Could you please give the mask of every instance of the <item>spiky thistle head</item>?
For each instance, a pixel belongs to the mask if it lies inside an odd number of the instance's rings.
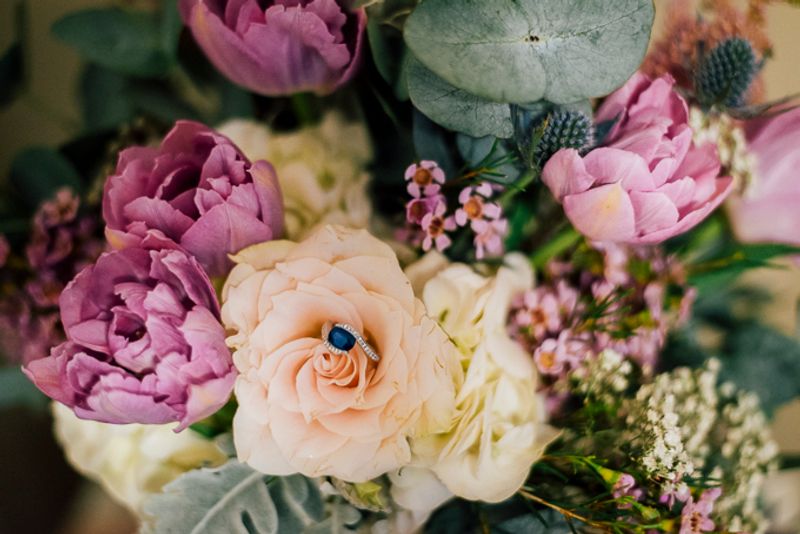
[[[720,43],[701,61],[695,76],[695,88],[701,104],[705,106],[721,105],[727,107],[738,107],[744,105],[746,94],[759,68],[755,53],[751,44],[748,40],[736,37],[728,39]]]
[[[571,148],[583,151],[591,147],[594,142],[594,129],[591,118],[581,112],[572,110],[558,110],[548,116],[540,137],[534,148],[534,161],[542,165],[560,149]]]

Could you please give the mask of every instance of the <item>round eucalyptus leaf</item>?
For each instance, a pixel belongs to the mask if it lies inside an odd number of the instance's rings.
[[[496,102],[525,103],[544,99],[556,103],[565,103],[608,94],[625,82],[640,64],[645,53],[654,17],[653,0],[424,0],[411,14],[403,30],[406,43],[423,64],[450,84],[469,93]]]
[[[411,100],[415,107],[434,122],[451,130],[462,132],[474,137],[482,137],[488,135],[501,138],[509,138],[513,133],[510,105],[489,101],[452,86],[433,73],[413,57],[409,57],[406,67],[407,84]]]

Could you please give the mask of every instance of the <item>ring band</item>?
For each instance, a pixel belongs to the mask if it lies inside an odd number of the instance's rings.
[[[357,344],[361,347],[369,359],[376,362],[380,361],[380,357],[370,344],[366,340],[352,325],[345,323],[335,323],[332,327],[324,326],[322,334],[324,344],[329,351],[338,355],[343,355],[348,353]]]

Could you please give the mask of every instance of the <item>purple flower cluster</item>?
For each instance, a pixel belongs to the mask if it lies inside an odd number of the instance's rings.
[[[485,182],[463,188],[458,197],[460,206],[453,214],[449,214],[447,199],[441,192],[445,179],[445,174],[435,161],[424,160],[417,164],[413,164],[406,169],[405,176],[407,191],[412,198],[406,205],[406,228],[400,232],[399,238],[427,251],[434,247],[441,252],[450,247],[453,241],[449,234],[461,227],[469,227],[474,234],[473,242],[476,258],[480,260],[488,256],[493,257],[501,256],[504,251],[503,239],[508,232],[508,221],[504,218],[501,206],[491,199],[501,188]]]
[[[109,243],[118,250],[102,254],[96,263],[84,267],[67,286],[50,286],[50,278],[42,274],[29,288],[30,295],[58,305],[67,340],[52,349],[49,358],[41,354],[25,363],[24,372],[44,393],[72,408],[79,417],[112,423],[179,423],[178,431],[216,411],[228,401],[236,374],[220,320],[219,302],[209,276],[225,276],[231,263],[228,255],[249,245],[279,237],[283,230],[283,204],[273,167],[265,161],[251,163],[229,139],[200,124],[180,120],[158,148],[134,147],[121,152],[115,174],[106,179],[102,209]],[[77,207],[65,202],[42,209],[28,252],[30,265],[40,269],[61,261],[71,237],[52,221],[73,217]],[[69,276],[78,271],[76,262]]]
[[[23,364],[47,355],[50,348],[66,339],[58,318],[58,297],[67,284],[79,271],[98,257],[104,248],[94,216],[79,213],[80,200],[70,189],[60,189],[52,200],[45,201],[34,215],[24,258],[11,256],[8,244],[4,237],[0,243],[0,264],[3,268],[0,308],[0,352],[10,361]]]
[[[683,283],[680,270],[655,249],[626,247],[610,244],[595,244],[567,263],[551,262],[544,283],[515,299],[509,326],[510,334],[530,351],[540,372],[557,380],[603,350],[611,349],[636,362],[647,372],[654,370],[659,352],[665,342],[666,334],[674,315],[685,316],[690,308],[693,294],[689,289],[677,306],[676,314],[665,313],[665,309],[672,309],[673,303],[666,300],[666,285]],[[636,265],[648,266],[649,274],[635,276],[631,271]],[[574,265],[584,265],[579,270]]]

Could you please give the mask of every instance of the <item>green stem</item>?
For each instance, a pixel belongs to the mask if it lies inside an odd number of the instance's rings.
[[[307,126],[315,124],[318,120],[317,105],[316,98],[310,93],[295,93],[290,98],[292,109],[297,119],[301,126]]]
[[[543,268],[549,260],[557,256],[579,242],[582,236],[572,226],[568,226],[567,228],[560,232],[557,236],[540,247],[531,255],[530,259],[533,265],[538,269]]]
[[[506,191],[498,198],[498,202],[503,206],[507,206],[514,197],[519,193],[525,191],[530,184],[538,177],[538,172],[533,170],[529,170],[508,187]]]

